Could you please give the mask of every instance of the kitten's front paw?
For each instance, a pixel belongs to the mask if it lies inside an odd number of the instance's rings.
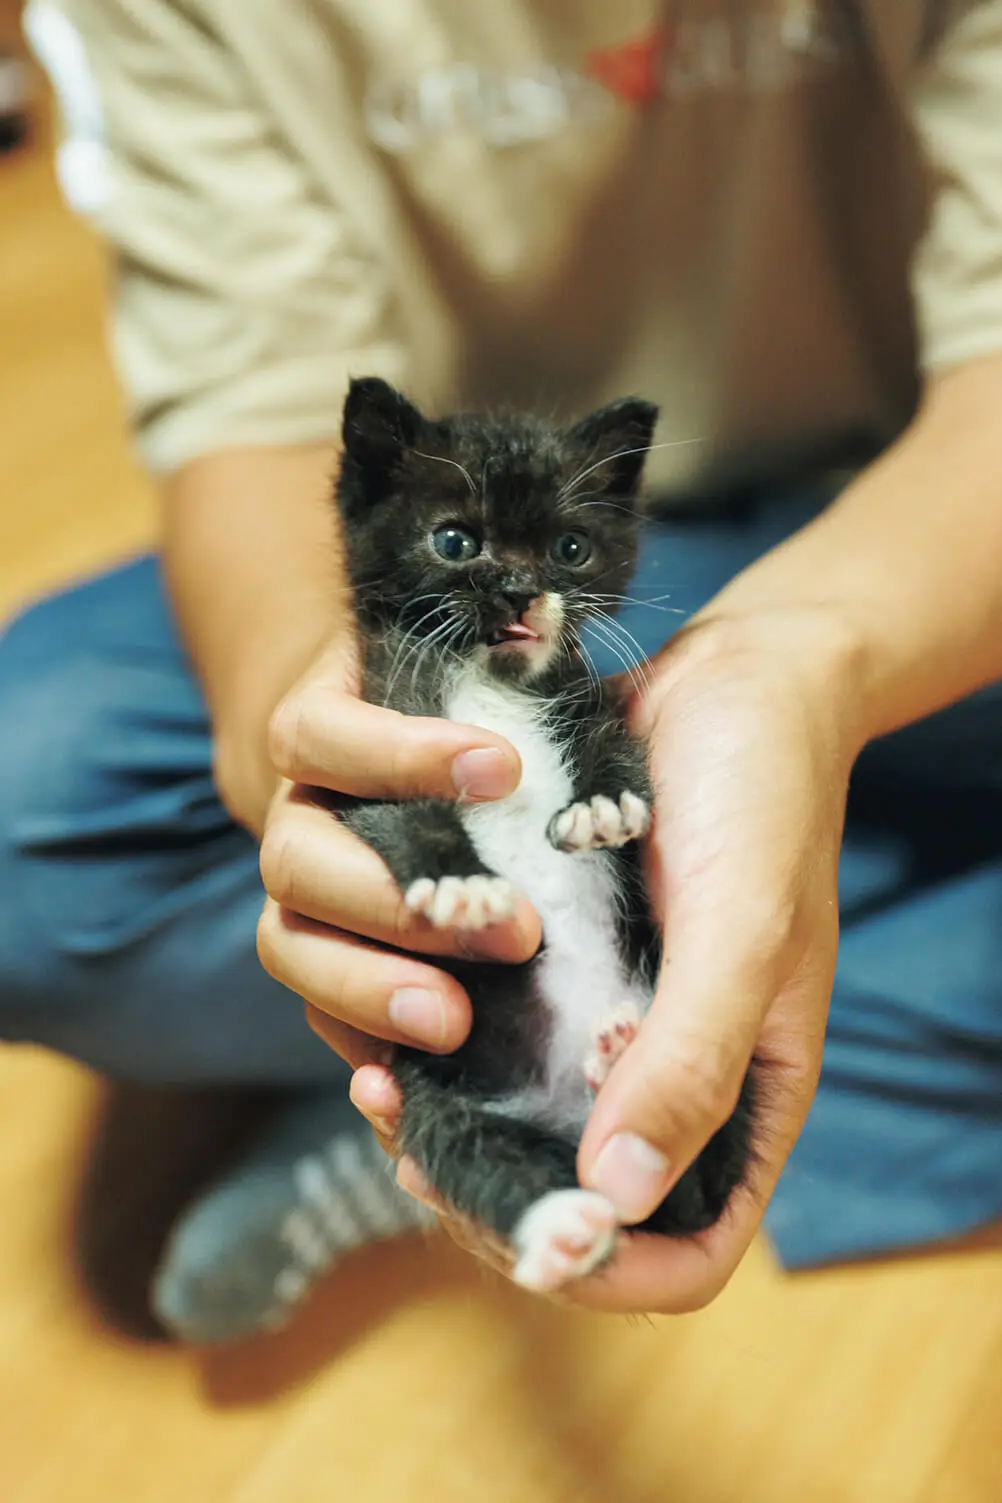
[[[551,843],[560,851],[578,852],[604,848],[618,848],[643,837],[649,831],[651,819],[650,809],[646,801],[629,791],[624,791],[617,802],[603,795],[596,795],[589,801],[572,804],[551,819],[548,832]]]
[[[631,1002],[624,1002],[611,1013],[596,1032],[593,1051],[586,1059],[584,1067],[585,1078],[590,1087],[597,1091],[607,1078],[614,1065],[634,1040],[640,1027],[641,1018],[637,1007]]]
[[[483,875],[475,875],[467,878],[447,877],[438,880],[423,878],[412,883],[405,895],[405,903],[410,912],[425,917],[436,927],[466,930],[478,930],[510,918],[516,907],[516,891],[505,878]]]
[[[551,1292],[593,1271],[608,1258],[614,1249],[617,1235],[617,1222],[613,1206],[604,1196],[592,1191],[570,1189],[545,1193],[523,1216],[516,1227],[512,1240],[518,1256],[512,1277],[522,1287],[539,1292]]]

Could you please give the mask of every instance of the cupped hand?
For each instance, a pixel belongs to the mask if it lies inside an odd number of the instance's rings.
[[[850,655],[837,626],[818,611],[760,614],[746,621],[706,618],[681,633],[654,665],[649,688],[635,696],[630,711],[637,729],[649,737],[657,801],[649,870],[653,907],[664,928],[664,964],[654,1000],[635,1043],[621,1058],[598,1095],[579,1153],[579,1180],[609,1195],[627,1225],[644,1220],[731,1112],[753,1057],[760,1079],[752,1170],[717,1226],[682,1240],[630,1232],[609,1267],[567,1291],[588,1306],[623,1311],[684,1311],[705,1304],[724,1286],[752,1240],[774,1186],[806,1118],[818,1078],[837,947],[837,867],[849,773],[858,747]],[[374,1064],[356,1073],[352,1098],[380,1130],[391,1136],[399,1099],[389,1073]],[[413,1165],[403,1162],[399,1178],[413,1193],[427,1194]],[[453,1223],[463,1241],[469,1228]]]
[[[395,800],[423,796],[480,800],[501,797],[517,787],[521,764],[509,742],[489,732],[441,720],[406,716],[359,700],[357,668],[350,647],[333,647],[326,651],[276,709],[270,728],[271,757],[283,780],[271,804],[261,846],[261,867],[267,898],[258,928],[258,952],[267,972],[305,998],[313,1016],[323,1017],[325,1039],[354,1066],[381,1057],[380,1041],[402,1042],[444,1052],[461,1045],[471,1021],[469,998],[455,980],[419,956],[451,954],[524,962],[539,948],[539,919],[527,901],[520,902],[513,919],[476,935],[447,935],[407,911],[397,885],[378,856],[335,818],[338,794]]]

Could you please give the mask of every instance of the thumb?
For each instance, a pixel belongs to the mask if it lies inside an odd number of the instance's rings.
[[[504,738],[485,730],[431,717],[410,716],[359,699],[311,680],[300,685],[282,701],[271,718],[269,744],[271,760],[279,773],[291,781],[366,799],[395,799],[420,797],[486,799],[505,797],[518,785],[522,768],[516,751]]]
[[[664,966],[657,991],[635,1042],[627,1049],[600,1091],[579,1150],[580,1182],[606,1195],[626,1225],[642,1221],[654,1211],[699,1152],[733,1112],[766,1015],[777,992],[777,966],[749,936],[737,944],[733,929],[722,936],[690,929],[685,942]]]

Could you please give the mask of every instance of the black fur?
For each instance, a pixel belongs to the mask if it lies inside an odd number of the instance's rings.
[[[458,416],[432,422],[383,381],[354,381],[343,414],[344,453],[338,491],[364,657],[366,697],[410,714],[442,714],[445,665],[479,651],[545,591],[560,593],[567,610],[560,655],[533,679],[519,653],[492,655],[492,670],[546,701],[552,729],[574,771],[574,801],[603,794],[617,801],[624,788],[651,799],[644,749],[628,736],[612,692],[590,677],[578,645],[579,626],[600,607],[613,610],[635,564],[640,525],[637,492],[657,410],[636,398],[618,402],[566,430],[528,416]],[[533,964],[447,963],[473,1000],[473,1029],[462,1047],[446,1057],[399,1049],[394,1067],[404,1098],[399,1141],[449,1203],[506,1237],[527,1209],[547,1191],[576,1186],[576,1140],[486,1108],[488,1101],[542,1081],[550,1021],[533,991]],[[405,803],[353,803],[343,817],[380,855],[404,891],[418,878],[488,874],[452,804],[421,799]],[[646,1225],[656,1231],[684,1235],[714,1224],[746,1169],[752,1090],[747,1082],[738,1107]],[[606,852],[623,898],[621,941],[632,968],[652,982],[660,960],[660,938],[648,912],[636,848]],[[482,547],[475,559],[449,563],[436,554],[430,536],[442,526],[466,529]],[[558,537],[585,535],[592,552],[585,563],[571,566],[553,554]]]

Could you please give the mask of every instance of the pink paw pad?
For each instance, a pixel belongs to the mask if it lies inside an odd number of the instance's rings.
[[[641,1018],[637,1008],[631,1003],[623,1003],[609,1017],[596,1033],[593,1050],[585,1062],[584,1071],[587,1082],[592,1089],[596,1090],[603,1084],[615,1064],[634,1040],[639,1030]]]

